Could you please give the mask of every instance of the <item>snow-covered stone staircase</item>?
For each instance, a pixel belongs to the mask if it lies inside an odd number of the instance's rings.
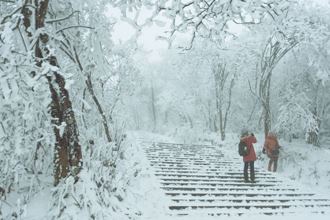
[[[242,167],[243,165],[241,157],[234,155],[224,155],[225,151],[221,151],[221,147],[208,145],[190,145],[167,143],[152,143],[146,150],[147,156],[154,171],[160,182],[162,189],[171,202],[169,203],[169,215],[191,215],[195,214],[220,215],[269,214],[267,215],[292,213],[330,213],[330,202],[329,198],[318,195],[291,182],[279,177],[275,174],[256,168],[256,183],[245,183],[243,180]]]

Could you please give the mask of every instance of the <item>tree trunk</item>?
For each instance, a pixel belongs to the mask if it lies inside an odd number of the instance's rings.
[[[109,143],[113,141],[112,140],[110,133],[110,130],[108,125],[108,121],[105,113],[100,102],[99,101],[95,93],[94,88],[92,82],[91,73],[87,73],[87,76],[85,82],[87,89],[93,100],[101,117],[102,122],[106,136],[107,140]],[[81,73],[84,73],[84,69],[81,62],[75,47],[73,47],[73,49],[75,56],[75,60],[74,60],[77,64]]]
[[[234,79],[231,79],[229,85],[228,84],[228,83],[230,72],[226,70],[226,64],[216,64],[216,65],[213,70],[215,86],[215,91],[216,107],[217,117],[214,117],[216,121],[218,117],[219,119],[219,127],[215,126],[217,131],[219,130],[222,142],[223,140],[224,142],[226,135],[226,129],[228,117],[228,115],[230,111],[231,105],[232,91],[234,84]],[[224,98],[225,100],[226,95],[228,95],[228,103],[224,103]],[[216,122],[215,125],[217,124]]]
[[[156,114],[155,99],[154,88],[152,84],[151,89],[151,106],[152,110],[153,122],[153,131],[155,131],[157,126],[157,119]]]
[[[319,144],[319,140],[318,133],[315,131],[310,131],[312,132],[308,132],[308,136],[307,141],[308,144],[311,144],[315,146],[319,146],[320,142]]]
[[[224,139],[225,141],[225,131],[223,118],[223,114],[221,109],[219,109],[219,128],[222,142]],[[222,102],[220,102],[221,104],[220,103],[220,108],[222,108]]]
[[[263,110],[261,119],[263,120],[264,126],[264,133],[266,137],[271,129],[271,116],[270,95],[271,81],[273,70],[277,64],[284,56],[288,52],[298,43],[294,38],[286,38],[288,44],[285,44],[277,39],[276,33],[274,33],[268,40],[263,50],[261,55],[260,70],[261,75],[259,80],[258,87],[256,87],[257,92],[253,94],[255,94],[261,102]],[[252,90],[250,83],[250,90]],[[258,78],[255,79],[258,81]]]
[[[314,145],[315,146],[320,146],[319,136],[319,132],[321,124],[321,121],[317,115],[317,111],[315,106],[315,109],[313,111],[313,115],[315,119],[317,122],[317,126],[316,128],[312,130],[307,133],[307,143],[310,144]]]
[[[49,70],[52,71],[46,76],[51,94],[50,112],[52,117],[53,130],[55,135],[54,160],[54,185],[57,185],[62,178],[66,177],[70,174],[76,177],[82,166],[82,158],[81,147],[79,143],[78,130],[76,121],[68,91],[65,87],[65,79],[59,72]],[[57,59],[54,55],[50,55],[50,52],[48,48],[49,38],[47,34],[41,32],[35,46],[36,65],[41,67],[43,62],[47,62],[51,65],[59,68]],[[44,1],[35,0],[35,31],[45,27],[45,19],[48,9],[49,0],[42,0]],[[27,34],[32,23],[31,21],[32,17],[28,10],[24,15],[24,23],[26,30]]]
[[[268,109],[269,108],[264,107],[264,131],[265,137],[267,136],[271,129],[271,122],[270,113]]]
[[[110,131],[108,125],[107,119],[105,114],[100,103],[97,98],[93,88],[92,82],[90,74],[87,75],[86,84],[89,92],[92,97],[93,100],[96,105],[99,112],[101,116],[102,122],[107,139],[107,140],[109,143],[112,142],[112,137],[111,139]]]
[[[265,91],[264,93],[266,94],[265,101],[263,105],[264,123],[264,129],[265,139],[271,129],[271,119],[270,102],[270,79],[268,83],[267,81],[267,86],[265,87]]]
[[[80,170],[82,165],[81,160],[82,159],[81,148],[78,137],[78,131],[74,113],[72,109],[72,105],[70,100],[68,91],[65,88],[65,82],[64,77],[54,71],[53,76],[47,77],[51,94],[52,101],[51,102],[51,115],[53,119],[52,122],[54,126],[54,131],[56,139],[55,146],[54,164],[55,168],[54,173],[54,184],[57,185],[62,178],[68,176],[69,172],[74,176],[78,174]]]

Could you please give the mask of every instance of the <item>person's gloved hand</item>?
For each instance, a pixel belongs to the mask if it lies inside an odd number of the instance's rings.
[[[254,136],[254,133],[251,133],[251,136]]]
[[[263,154],[267,153],[266,152],[265,148],[263,148],[262,151]]]

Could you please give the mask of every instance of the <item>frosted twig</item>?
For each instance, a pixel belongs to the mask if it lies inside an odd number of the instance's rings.
[[[53,23],[62,21],[67,19],[74,15],[75,13],[79,13],[81,11],[73,11],[73,12],[65,17],[51,20],[47,20],[46,23]]]
[[[75,25],[71,26],[65,27],[61,29],[56,31],[56,34],[65,30],[73,28],[83,28],[92,29],[96,29],[93,27],[82,25]]]

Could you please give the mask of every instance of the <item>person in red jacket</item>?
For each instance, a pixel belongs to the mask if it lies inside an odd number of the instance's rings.
[[[249,167],[250,169],[250,178],[251,182],[255,182],[255,175],[254,166],[254,162],[257,159],[256,154],[254,149],[253,144],[257,142],[256,138],[252,132],[250,135],[248,131],[243,131],[241,135],[241,141],[242,141],[247,145],[248,149],[248,153],[247,155],[243,157],[244,165],[244,178],[245,182],[249,182],[248,169]]]

